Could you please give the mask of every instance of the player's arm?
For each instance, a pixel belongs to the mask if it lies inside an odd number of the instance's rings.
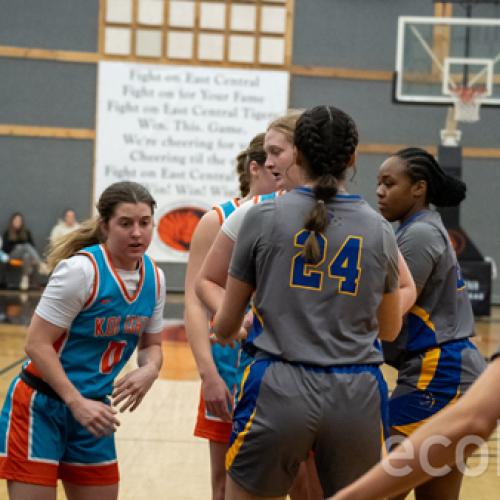
[[[215,316],[214,325],[215,334],[221,342],[228,342],[238,337],[244,317],[246,308],[255,289],[251,284],[231,276],[227,278],[226,291],[222,304]]]
[[[246,202],[231,215],[224,223],[209,251],[196,281],[196,292],[207,308],[214,314],[218,309],[222,303],[229,267],[234,246],[240,232],[243,222],[248,211],[253,205],[251,202]]]
[[[213,313],[217,311],[223,302],[224,294],[229,266],[234,245],[234,241],[226,235],[223,231],[219,231],[215,240],[206,257],[196,280],[196,292],[201,300],[208,309]]]
[[[163,329],[163,325],[164,321],[163,317],[166,298],[166,288],[164,272],[160,269],[157,269],[159,281],[159,289],[153,311],[152,315],[145,326],[144,330],[139,339],[138,344],[137,361],[138,367],[114,382],[112,395],[113,399],[113,404],[116,406],[121,404],[120,411],[122,412],[128,409],[132,411],[136,409],[157,378],[162,365],[161,333]]]
[[[262,237],[261,232],[264,218],[262,210],[266,207],[255,205],[245,213],[242,209],[239,215],[244,214],[241,221],[234,250],[230,263],[229,275],[227,279],[226,288],[222,304],[215,317],[214,328],[218,339],[226,342],[239,337],[246,308],[256,287],[256,270],[257,248]]]
[[[219,231],[220,226],[216,212],[212,210],[203,216],[193,234],[191,242],[185,281],[185,309],[184,316],[187,336],[202,382],[201,388],[206,408],[211,413],[225,420],[230,420],[228,406],[231,396],[225,383],[219,374],[212,355],[208,326],[208,311],[196,293],[195,286],[197,275],[212,244]]]
[[[446,244],[441,233],[435,228],[429,224],[416,222],[410,226],[399,243],[399,247],[412,278],[415,283],[418,297],[432,273],[437,261],[446,250]]]
[[[394,291],[384,294],[378,309],[377,314],[379,329],[379,334],[378,336],[381,340],[392,341],[396,338],[400,331],[402,326],[402,313],[400,293],[399,289],[394,290]]]
[[[383,295],[377,313],[379,329],[379,339],[391,341],[395,339],[401,330],[403,313],[402,304],[401,287],[403,284],[403,295],[405,292],[405,286],[413,288],[413,294],[415,291],[413,282],[403,267],[403,283],[401,283],[400,270],[401,265],[399,252],[394,234],[392,228],[388,222],[382,221],[382,233],[383,254],[386,259],[385,293]]]
[[[144,332],[139,340],[137,359],[138,367],[116,381],[113,388],[113,404],[117,406],[123,403],[120,409],[121,413],[128,409],[132,412],[138,407],[158,376],[162,363],[161,333],[148,333]]]
[[[417,294],[421,292],[416,287],[416,286],[408,266],[401,252],[398,249],[398,259],[399,281],[399,291],[402,314],[406,314],[414,304],[417,298]]]
[[[29,326],[25,349],[26,353],[35,365],[43,378],[60,397],[70,409],[76,419],[94,435],[98,437],[114,432],[119,423],[115,416],[115,410],[106,404],[83,397],[77,389],[68,378],[62,366],[58,355],[53,346],[58,339],[65,334],[66,329],[55,325],[47,321],[35,313]]]
[[[381,462],[352,484],[333,496],[329,500],[379,500],[394,496],[410,489],[428,480],[430,476],[425,470],[424,463],[436,469],[457,463],[457,452],[460,459],[468,456],[478,447],[466,439],[475,435],[485,441],[495,429],[500,413],[500,398],[496,397],[500,389],[500,357],[493,361],[462,398],[455,404],[437,413],[429,422],[422,426],[393,451]],[[435,444],[438,437],[441,444]],[[421,457],[426,458],[423,464]]]

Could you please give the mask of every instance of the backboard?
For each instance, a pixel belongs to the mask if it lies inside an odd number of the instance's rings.
[[[473,93],[481,101],[481,105],[500,106],[500,20],[495,18],[421,17],[409,16],[401,16],[398,22],[398,32],[396,58],[396,70],[394,82],[394,98],[396,102],[409,103],[446,104],[456,102],[458,93],[466,89]]]

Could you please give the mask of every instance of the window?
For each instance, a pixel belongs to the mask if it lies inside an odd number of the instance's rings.
[[[106,58],[155,61],[162,62],[201,64],[205,62],[220,66],[282,67],[292,63],[287,59],[291,42],[291,13],[293,0],[101,0],[102,13],[100,53]]]

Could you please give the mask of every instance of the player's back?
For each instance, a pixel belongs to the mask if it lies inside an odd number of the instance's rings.
[[[377,311],[383,294],[387,291],[388,269],[392,267],[392,290],[397,286],[397,271],[393,271],[397,259],[395,239],[390,225],[365,202],[359,196],[338,194],[327,206],[330,218],[325,234],[317,235],[321,257],[316,265],[305,263],[302,253],[308,232],[303,229],[305,217],[314,204],[312,190],[305,188],[299,188],[273,201],[251,209],[247,217],[253,217],[252,225],[260,225],[260,235],[255,243],[256,261],[255,271],[257,288],[255,298],[256,316],[262,320],[251,340],[257,348],[287,360],[322,365],[381,362],[381,354],[374,344],[378,332]],[[244,237],[245,230],[238,237]]]

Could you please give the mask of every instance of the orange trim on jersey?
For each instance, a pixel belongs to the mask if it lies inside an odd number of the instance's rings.
[[[119,474],[118,465],[116,461],[113,462],[100,465],[101,464],[76,464],[61,462],[59,466],[59,478],[64,481],[79,485],[91,486],[92,485],[98,486],[111,485],[115,484],[119,482]]]
[[[222,225],[225,219],[224,212],[221,210],[220,205],[216,205],[211,208],[216,212],[219,220],[219,225]],[[240,208],[240,199],[236,197],[231,200],[228,201],[230,201],[234,204],[236,208]]]
[[[119,285],[124,296],[126,300],[130,303],[135,301],[140,293],[144,280],[145,273],[144,268],[144,256],[141,260],[139,268],[139,272],[140,276],[138,284],[134,294],[130,296],[124,283],[113,264],[111,257],[107,248],[105,245],[100,245],[103,251],[105,258],[105,260],[108,266]]]
[[[216,213],[218,217],[219,221],[219,225],[222,225],[224,220],[224,216],[222,211],[219,206],[214,206],[213,209]]]
[[[98,267],[94,257],[91,253],[82,251],[77,254],[83,255],[89,258],[93,266],[94,270],[94,278],[92,288],[92,290],[83,307],[83,310],[87,309],[94,301],[97,295],[99,279]]]

